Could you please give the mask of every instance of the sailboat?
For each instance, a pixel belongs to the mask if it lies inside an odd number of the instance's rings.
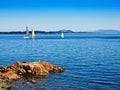
[[[26,36],[25,34],[24,38],[30,38],[28,27],[26,25]]]
[[[61,38],[64,38],[64,33],[62,31],[61,36]]]
[[[31,36],[32,39],[35,38],[35,32],[33,28],[32,31],[32,38]]]

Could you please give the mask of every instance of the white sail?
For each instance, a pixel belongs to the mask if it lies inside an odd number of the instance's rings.
[[[62,31],[61,36],[61,38],[64,38],[64,33]]]
[[[26,25],[26,36],[25,34],[24,38],[30,38],[28,27]]]
[[[32,31],[32,38],[35,38],[35,32],[33,28]]]

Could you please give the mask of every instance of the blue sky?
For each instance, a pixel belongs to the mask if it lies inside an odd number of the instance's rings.
[[[116,29],[120,30],[120,0],[0,0],[0,31],[21,31],[25,30],[25,26],[27,26],[30,28],[34,28],[38,30],[42,30],[51,31],[65,29],[70,29],[76,31],[86,31],[100,29]]]

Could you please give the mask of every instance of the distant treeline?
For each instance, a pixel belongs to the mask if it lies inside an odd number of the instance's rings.
[[[91,32],[87,31],[81,31],[75,32],[71,30],[66,30],[52,31],[43,31],[35,30],[35,33],[38,34],[55,34],[63,32],[66,33],[91,33],[104,34],[120,34],[120,30],[106,30],[102,29],[104,30],[100,29],[102,30],[96,30]],[[9,32],[0,32],[0,34],[26,34],[26,31],[11,31]],[[29,33],[32,33],[32,31],[29,31]]]
[[[15,32],[17,31],[14,31],[10,32],[0,32],[0,34],[26,34],[26,32],[25,31],[21,32],[22,31],[18,32],[20,31]],[[57,32],[49,32],[39,31],[35,31],[36,34],[44,34],[55,33],[59,33]],[[30,30],[29,33],[32,33]]]
[[[60,30],[61,31],[47,31],[49,32],[43,31],[35,31],[36,34],[52,34],[64,32],[65,33],[75,33],[73,31],[69,30],[64,31]],[[26,34],[26,31],[12,31],[10,32],[0,32],[0,34]],[[29,31],[29,33],[32,33],[32,31]]]

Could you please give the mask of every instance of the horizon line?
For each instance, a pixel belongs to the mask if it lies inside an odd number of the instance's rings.
[[[46,31],[48,30],[43,30],[33,29],[36,31],[49,32],[54,32],[63,31],[61,30],[65,31],[69,30],[73,32],[92,32],[102,30],[100,31],[105,30],[107,30],[120,31],[120,29],[100,29],[88,30],[81,30],[77,31],[69,29],[65,29],[55,30],[51,31],[53,30]],[[27,30],[20,30],[16,31],[12,30],[10,31],[0,31],[1,32],[25,32]],[[28,30],[31,32],[33,30]]]

